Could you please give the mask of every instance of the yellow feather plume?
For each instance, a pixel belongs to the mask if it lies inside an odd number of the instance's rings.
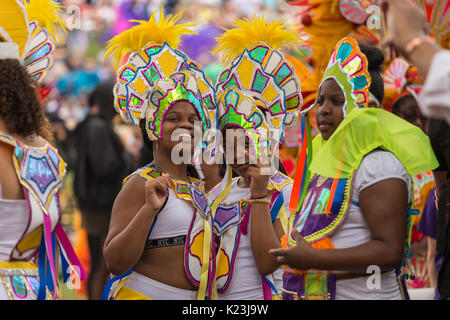
[[[136,22],[140,24],[125,31],[108,41],[105,58],[112,54],[114,66],[117,70],[118,68],[122,57],[130,52],[137,52],[143,48],[148,42],[155,42],[161,45],[165,42],[173,48],[177,49],[182,35],[189,34],[197,34],[197,33],[187,28],[194,25],[192,24],[176,24],[182,16],[183,12],[180,12],[174,16],[169,15],[165,18],[163,8],[161,4],[159,21],[156,20],[156,9],[153,13],[149,20],[150,21],[136,20],[129,20],[132,22]]]
[[[59,13],[64,13],[64,6],[60,5],[53,0],[29,0],[25,2],[26,9],[28,16],[30,22],[35,21],[40,28],[46,28],[54,40],[59,43],[64,44],[65,42],[64,35],[67,34],[66,24],[59,15]]]
[[[293,47],[301,41],[291,25],[285,23],[285,20],[275,20],[268,23],[263,16],[255,16],[251,19],[244,18],[233,23],[237,28],[225,30],[223,35],[215,40],[219,41],[216,47],[212,52],[216,54],[222,51],[223,53],[223,60],[225,64],[229,63],[236,57],[241,54],[244,50],[249,48],[256,43],[260,41],[264,42],[273,49],[278,49],[284,46],[289,47]]]

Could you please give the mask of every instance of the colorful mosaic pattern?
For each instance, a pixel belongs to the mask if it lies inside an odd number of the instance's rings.
[[[265,150],[266,154],[269,154],[269,143],[268,138],[269,130],[263,113],[256,106],[253,100],[245,95],[234,87],[226,89],[224,92],[219,92],[217,96],[218,105],[217,108],[217,114],[219,121],[219,126],[220,130],[228,128],[241,128],[249,138],[252,149],[257,157],[259,157],[262,150]]]
[[[300,91],[300,84],[295,74],[295,70],[286,60],[281,52],[273,49],[263,42],[258,42],[235,59],[230,67],[223,71],[219,77],[216,87],[218,91],[234,87],[240,90],[245,94],[261,101],[267,110],[266,116],[269,127],[279,131],[279,141],[283,139],[284,126],[292,125],[296,119],[302,103]]]
[[[214,89],[199,66],[188,58],[185,54],[178,50],[173,49],[166,42],[162,45],[151,42],[145,46],[142,50],[131,55],[127,63],[120,68],[117,75],[118,80],[114,88],[115,102],[115,109],[126,123],[138,125],[141,119],[144,119],[146,115],[152,116],[157,108],[150,100],[156,81],[162,79],[166,79],[173,74],[187,71],[191,72],[197,81],[196,89],[191,91],[197,93],[198,90],[206,113],[210,113],[211,118],[215,119],[215,102]],[[158,130],[156,125],[150,128],[149,136],[151,140],[157,140],[159,136],[154,134],[154,130]],[[162,121],[157,119],[156,122]]]
[[[385,90],[394,90],[397,94],[403,89],[406,83],[406,74],[411,65],[408,62],[402,58],[397,58],[393,60],[383,76],[384,80]]]
[[[328,79],[334,79],[342,89],[346,98],[346,102],[343,107],[344,117],[355,108],[363,108],[368,106],[369,98],[369,90],[371,79],[368,70],[368,62],[366,57],[360,50],[356,40],[349,37],[347,37],[339,41],[332,53],[331,58],[324,74],[321,85]]]
[[[65,173],[65,163],[55,150],[49,146],[41,149],[31,148],[26,149],[18,142],[14,152],[16,169],[18,172],[20,181],[38,200],[42,208],[46,212],[48,212],[50,201],[62,184],[62,179]]]
[[[31,39],[28,43],[29,50],[25,56],[23,63],[27,70],[35,81],[41,81],[45,76],[53,64],[53,58],[52,58],[55,48],[53,43],[49,40],[49,35],[45,29],[42,29],[37,26],[36,22],[31,22],[29,28],[31,33],[30,38]]]
[[[166,80],[161,79],[156,81],[154,86],[154,90],[150,98],[150,104],[152,107],[147,110],[146,118],[147,126],[147,131],[159,140],[162,139],[162,124],[167,111],[175,102],[184,101],[189,102],[196,110],[201,120],[203,127],[203,132],[206,132],[208,120],[207,117],[207,110],[203,106],[201,98],[201,94],[198,89],[197,82],[192,72],[180,72],[172,75]]]

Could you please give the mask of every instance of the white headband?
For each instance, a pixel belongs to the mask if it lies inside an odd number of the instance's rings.
[[[17,43],[11,42],[0,42],[0,60],[7,59],[13,59],[20,60],[19,47]]]

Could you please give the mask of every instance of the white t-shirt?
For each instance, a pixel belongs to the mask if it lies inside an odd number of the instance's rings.
[[[424,86],[419,98],[419,105],[424,115],[435,118],[443,118],[450,124],[450,50],[441,50],[433,57]]]
[[[264,298],[263,293],[262,278],[257,268],[252,251],[250,238],[251,226],[250,221],[248,227],[248,231],[246,235],[242,234],[240,236],[239,246],[236,257],[233,276],[229,286],[224,294],[219,294],[217,298],[224,300],[261,300]],[[241,200],[249,199],[251,196],[250,188],[243,188],[238,186],[239,177],[233,178],[231,189],[224,202],[229,203]],[[283,271],[281,267],[271,275],[266,276],[275,286],[280,294],[281,293],[282,283],[282,275]],[[292,188],[292,184],[288,184],[282,189],[284,200],[284,204],[287,210],[289,203],[290,195]]]
[[[364,157],[356,174],[353,187],[352,202],[359,203],[359,195],[362,190],[379,182],[387,179],[396,178],[404,181],[408,189],[408,199],[411,198],[410,188],[411,184],[410,178],[406,170],[401,163],[392,153],[385,151],[378,150],[372,152]],[[394,270],[381,273],[380,289],[370,289],[367,283],[369,277],[363,277],[345,280],[338,280],[336,286],[336,300],[386,300],[401,299],[399,285]],[[351,202],[347,216],[342,224],[336,232],[330,239],[336,248],[347,248],[357,246],[370,241],[371,239],[370,231],[359,206]]]

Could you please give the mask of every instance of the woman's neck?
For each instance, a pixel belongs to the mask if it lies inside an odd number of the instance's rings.
[[[204,176],[204,182],[205,192],[207,193],[216,186],[222,181],[223,177],[221,177],[220,172],[218,167],[214,167],[214,168],[208,170],[204,170],[203,172]]]
[[[151,162],[160,168],[172,178],[178,180],[184,181],[188,181],[187,172],[187,165],[182,163],[182,164],[177,165],[172,162],[170,158],[171,157],[166,157],[162,152],[158,152],[155,156],[154,160],[155,161]]]
[[[9,134],[10,136],[10,133],[3,119],[0,118],[0,132],[2,132],[6,134]]]

